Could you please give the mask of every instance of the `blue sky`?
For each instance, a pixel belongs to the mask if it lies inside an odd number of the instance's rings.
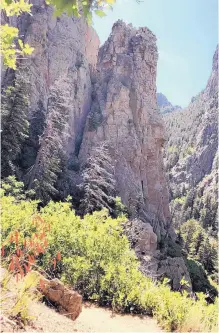
[[[205,86],[211,71],[212,61],[213,56],[218,40],[218,7],[217,0],[144,0],[139,4],[134,0],[117,0],[113,7],[113,11],[108,11],[105,18],[94,17],[94,27],[97,32],[102,43],[107,39],[111,31],[112,25],[119,19],[132,24],[136,27],[147,26],[156,35],[159,54],[157,78],[157,91],[165,94],[172,104],[177,104],[183,106],[188,105],[192,97],[198,94]]]

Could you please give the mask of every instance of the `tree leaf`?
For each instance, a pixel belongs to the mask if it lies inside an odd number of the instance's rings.
[[[112,5],[113,4],[115,4],[115,0],[105,0],[105,2]]]
[[[89,12],[87,15],[87,21],[88,25],[91,25],[92,23],[92,14]]]
[[[100,17],[105,17],[106,15],[103,11],[99,10],[95,10],[95,14]]]

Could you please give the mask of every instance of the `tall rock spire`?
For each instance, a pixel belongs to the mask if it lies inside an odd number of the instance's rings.
[[[118,194],[129,208],[133,215],[139,214],[142,219],[152,224],[158,236],[165,233],[168,226],[169,218],[168,195],[163,168],[162,152],[164,141],[164,127],[158,111],[156,96],[156,71],[158,55],[155,35],[147,28],[134,29],[131,25],[127,25],[120,20],[114,24],[111,34],[105,44],[100,48],[98,57],[96,82],[93,87],[91,110],[88,119],[80,154],[81,158],[85,158],[92,147],[102,141],[109,142],[114,163]]]

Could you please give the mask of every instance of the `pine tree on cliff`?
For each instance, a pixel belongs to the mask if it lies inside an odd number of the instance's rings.
[[[36,110],[32,113],[31,117],[30,122],[28,137],[25,141],[20,157],[19,162],[22,169],[26,174],[29,169],[35,162],[38,150],[39,150],[40,146],[39,142],[42,135],[46,126],[46,111],[44,106],[41,100],[38,103]]]
[[[48,101],[48,105],[46,125],[44,132],[39,141],[40,146],[36,158],[34,165],[30,169],[26,177],[28,185],[28,189],[34,189],[36,193],[37,198],[41,199],[43,203],[46,203],[57,194],[56,183],[58,176],[61,171],[61,162],[63,147],[63,139],[66,132],[69,113],[69,108],[65,104],[65,99],[58,87],[53,87]]]
[[[108,149],[107,144],[103,142],[100,146],[93,150],[82,175],[83,179],[83,183],[82,187],[83,191],[83,197],[79,209],[83,214],[91,213],[96,210],[99,210],[103,208],[108,208],[111,213],[114,202],[113,195],[115,190],[114,169],[113,170],[112,161]]]
[[[210,242],[209,237],[205,237],[205,238],[201,244],[197,255],[198,259],[203,265],[205,269],[209,272],[213,272],[214,271],[216,267],[217,257],[217,245],[213,246]]]
[[[13,174],[18,175],[18,169],[16,161],[21,151],[24,142],[28,135],[29,122],[28,120],[29,98],[28,89],[27,72],[25,68],[21,69],[18,69],[16,73],[16,77],[14,81],[14,85],[9,87],[3,92],[1,109],[2,115],[1,156],[1,166],[2,178]]]

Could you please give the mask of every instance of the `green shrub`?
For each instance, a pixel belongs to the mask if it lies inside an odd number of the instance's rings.
[[[126,304],[122,301],[123,298],[128,299],[128,293],[134,280],[138,281],[142,275],[137,269],[138,265],[134,252],[130,250],[130,246],[128,240],[122,233],[122,228],[121,223],[124,223],[126,217],[121,217],[114,219],[108,216],[107,210],[96,212],[91,215],[86,215],[83,220],[74,214],[68,203],[55,203],[51,203],[42,210],[42,218],[51,224],[51,229],[49,241],[51,245],[49,251],[51,255],[59,250],[62,254],[63,260],[62,275],[62,279],[73,286],[82,293],[85,298],[96,300],[102,304],[109,304],[119,308],[126,308]],[[47,268],[47,261],[43,265]]]
[[[32,199],[35,197],[35,193],[33,190],[25,191],[24,188],[24,184],[21,182],[19,182],[17,181],[15,176],[9,176],[5,178],[4,178],[1,185],[1,190],[5,195],[10,196],[8,195],[13,196],[18,200]]]
[[[51,202],[37,213],[51,227],[48,236],[48,246],[45,255],[37,258],[37,264],[52,276],[57,276],[77,290],[87,299],[95,301],[102,305],[110,305],[117,311],[126,312],[145,313],[154,315],[165,330],[190,331],[215,331],[217,324],[217,300],[210,307],[205,302],[203,293],[199,295],[200,300],[196,302],[187,297],[186,291],[181,297],[180,292],[171,292],[167,285],[156,282],[144,276],[138,269],[139,263],[135,254],[130,248],[128,240],[122,231],[122,225],[127,218],[123,215],[114,220],[109,216],[107,210],[96,212],[91,215],[85,215],[83,219],[75,215],[68,202]],[[31,218],[37,209],[37,202],[19,200],[3,194],[2,201],[2,242],[8,237],[10,232],[24,227],[26,232],[30,232],[32,227]],[[51,264],[51,259],[60,250],[62,259],[54,268]],[[194,318],[194,312],[198,318],[198,323]]]
[[[174,153],[179,151],[179,148],[176,146],[172,146],[170,145],[167,150],[168,150],[169,153]]]
[[[193,154],[195,150],[194,147],[190,146],[188,147],[184,150],[183,155],[184,158],[188,156],[189,155]]]

